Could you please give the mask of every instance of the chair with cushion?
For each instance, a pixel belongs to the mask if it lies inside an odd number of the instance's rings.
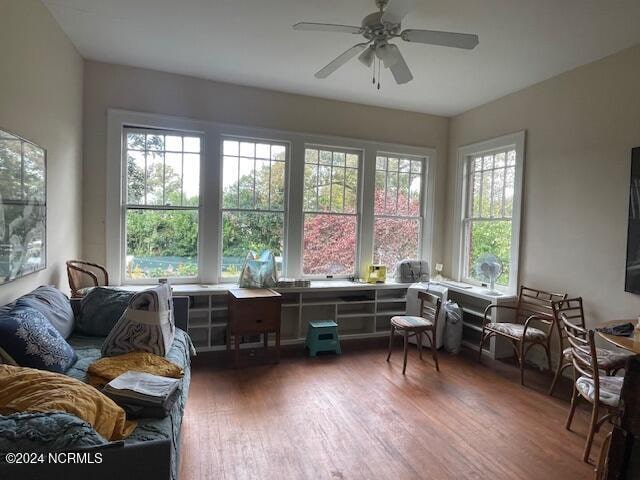
[[[588,462],[594,436],[604,422],[610,419],[619,413],[620,398],[624,377],[601,375],[597,360],[597,351],[594,338],[594,331],[585,329],[569,320],[564,312],[559,315],[567,334],[567,339],[571,349],[572,361],[574,369],[574,386],[570,408],[566,423],[566,429],[570,430],[573,417],[579,400],[583,398],[592,404],[591,418],[583,455],[583,461]],[[600,419],[599,415],[602,409],[606,412]]]
[[[418,296],[420,301],[420,316],[395,316],[391,318],[391,328],[389,342],[389,349],[387,360],[389,362],[392,351],[393,339],[396,332],[404,336],[404,354],[403,369],[402,373],[405,374],[407,361],[408,345],[408,339],[415,335],[420,358],[422,359],[422,338],[423,334],[429,341],[433,354],[436,370],[439,371],[436,341],[438,317],[441,305],[441,299],[436,296],[426,292],[418,292]]]
[[[84,296],[88,288],[100,286],[109,286],[109,278],[107,270],[101,265],[89,262],[78,260],[71,260],[66,262],[68,278],[72,298],[80,298]]]
[[[582,298],[574,298],[562,301],[554,302],[552,306],[555,318],[559,325],[560,337],[559,335],[560,347],[559,352],[561,352],[556,369],[555,375],[548,394],[552,395],[556,385],[563,371],[572,366],[572,347],[564,348],[567,333],[560,319],[560,315],[564,314],[569,321],[585,329],[585,322]],[[627,361],[632,355],[630,354],[602,348],[596,348],[599,369],[605,371],[606,375],[613,376],[619,370],[624,368]]]
[[[493,336],[499,336],[511,341],[520,370],[520,381],[524,386],[524,373],[525,359],[528,352],[533,346],[539,345],[545,349],[549,369],[551,369],[550,356],[550,347],[551,335],[556,324],[553,314],[552,302],[565,299],[567,295],[563,293],[553,293],[527,287],[521,285],[515,305],[499,304],[491,304],[485,310],[483,325],[479,348],[478,361],[481,361],[484,343]],[[488,315],[492,309],[508,309],[514,311],[514,323],[494,323],[488,321]]]

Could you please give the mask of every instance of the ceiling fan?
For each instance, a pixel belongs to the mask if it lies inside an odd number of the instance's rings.
[[[403,84],[412,80],[413,76],[398,47],[388,41],[400,37],[403,41],[466,49],[474,49],[479,43],[478,35],[440,31],[411,29],[401,30],[401,23],[404,18],[412,9],[415,0],[374,0],[379,11],[366,16],[363,20],[360,27],[334,24],[302,22],[293,25],[294,30],[311,31],[322,31],[359,34],[365,38],[367,42],[357,44],[340,55],[316,73],[315,77],[321,79],[326,78],[351,59],[360,53],[359,59],[366,67],[372,67],[377,56],[378,62],[378,70],[380,61],[391,71],[395,80],[398,84]],[[374,66],[374,84],[375,82],[375,64]]]

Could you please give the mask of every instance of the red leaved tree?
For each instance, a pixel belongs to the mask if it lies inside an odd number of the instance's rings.
[[[356,217],[347,215],[310,214],[305,217],[304,234],[304,273],[309,274],[352,274],[355,270],[356,233],[357,227]],[[374,230],[374,262],[387,265],[392,273],[397,262],[405,258],[419,258],[418,249],[420,221],[416,219],[391,217],[383,215],[419,216],[419,201],[400,193],[385,198],[384,190],[377,189],[375,196],[375,208],[376,216]]]

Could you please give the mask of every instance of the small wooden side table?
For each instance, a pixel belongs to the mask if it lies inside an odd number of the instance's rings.
[[[235,367],[238,368],[240,357],[240,336],[245,335],[252,335],[263,334],[265,351],[268,347],[268,334],[273,332],[276,336],[275,348],[276,354],[276,361],[279,362],[280,354],[281,324],[281,307],[282,299],[280,294],[270,289],[256,289],[239,288],[228,290],[228,308],[229,314],[228,329],[226,337],[226,348],[230,351],[231,343],[231,336],[234,335],[234,357]]]

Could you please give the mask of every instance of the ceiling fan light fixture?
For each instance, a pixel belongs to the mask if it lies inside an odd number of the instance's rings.
[[[367,49],[363,51],[361,55],[357,58],[361,63],[367,67],[371,67],[372,64],[375,56],[375,47],[371,45],[367,48]]]
[[[390,44],[385,44],[380,46],[376,50],[376,54],[380,60],[382,60],[385,68],[389,68],[393,66],[397,63],[398,59],[398,47],[394,45]]]

